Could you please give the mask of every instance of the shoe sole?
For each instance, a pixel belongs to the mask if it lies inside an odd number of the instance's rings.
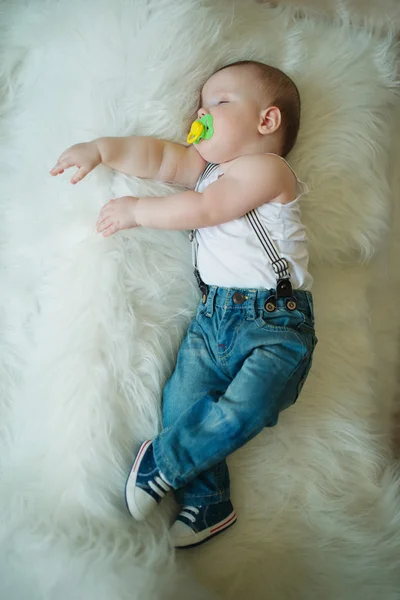
[[[127,490],[133,486],[133,491],[136,486],[137,475],[138,469],[140,465],[142,457],[148,447],[151,443],[151,440],[146,440],[148,441],[143,442],[140,447],[131,467],[130,472],[126,481],[124,493],[125,501],[126,506],[128,511],[135,520],[142,521],[147,517],[143,516],[137,509],[132,510],[129,504]]]
[[[208,530],[208,534],[200,540],[186,545],[175,545],[175,549],[189,549],[200,545],[206,542],[215,537],[229,528],[237,522],[237,516],[234,510],[228,517]]]

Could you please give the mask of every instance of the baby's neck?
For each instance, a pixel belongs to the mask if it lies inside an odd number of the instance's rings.
[[[280,154],[275,147],[273,149],[269,149],[269,150],[263,148],[253,152],[245,152],[242,154],[233,157],[228,160],[223,161],[219,162],[217,160],[213,161],[215,163],[220,165],[221,166],[221,170],[224,171],[224,166],[227,166],[232,164],[239,159],[245,156],[248,156],[261,154],[265,155],[270,154],[280,156]]]
[[[227,160],[219,161],[215,160],[216,163],[221,164],[226,164],[230,163],[235,160],[244,156],[263,154],[273,154],[280,155],[280,144],[273,140],[268,138],[264,139],[258,140],[254,143],[246,146],[240,151],[236,153],[230,158]]]

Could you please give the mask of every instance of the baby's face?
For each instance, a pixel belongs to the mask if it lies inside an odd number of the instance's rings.
[[[195,146],[200,155],[209,162],[224,163],[243,155],[263,151],[263,138],[258,129],[261,120],[261,111],[266,108],[257,85],[256,75],[251,68],[232,66],[216,73],[207,81],[203,88],[201,96],[201,107],[198,112],[199,118],[207,113],[212,114],[214,133],[210,139],[201,141]]]

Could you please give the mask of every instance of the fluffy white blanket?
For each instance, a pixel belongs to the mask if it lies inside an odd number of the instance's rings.
[[[0,596],[2,600],[104,600],[187,598],[265,599],[392,600],[399,597],[400,509],[399,486],[391,458],[390,421],[395,389],[396,338],[399,327],[395,244],[399,231],[393,204],[396,107],[394,53],[391,36],[355,28],[347,23],[295,17],[294,9],[272,8],[247,0],[61,0],[57,2],[2,2],[0,82],[0,263]],[[299,85],[304,106],[301,136],[290,161],[312,190],[304,202],[303,218],[309,229],[319,343],[311,374],[297,405],[283,415],[275,431],[266,431],[230,459],[238,525],[208,545],[175,556],[169,545],[168,526],[172,505],[148,525],[136,525],[127,515],[122,498],[125,476],[138,442],[158,430],[160,419],[160,393],[197,300],[186,235],[139,229],[104,240],[93,231],[98,209],[109,197],[125,194],[169,193],[172,188],[99,169],[75,188],[69,184],[69,173],[55,180],[47,174],[59,154],[70,144],[102,135],[150,134],[183,141],[203,82],[221,64],[247,58],[261,60],[285,69]]]

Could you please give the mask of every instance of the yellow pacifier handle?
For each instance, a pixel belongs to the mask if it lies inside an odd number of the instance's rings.
[[[190,131],[187,137],[187,143],[191,144],[197,141],[202,135],[204,131],[204,125],[198,120],[197,120],[192,123]]]

